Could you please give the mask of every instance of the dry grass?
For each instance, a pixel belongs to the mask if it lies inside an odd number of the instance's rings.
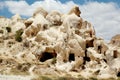
[[[86,79],[82,77],[76,78],[64,76],[63,77],[59,77],[47,76],[43,75],[45,76],[40,76],[34,79],[31,80],[117,80],[115,79],[111,79],[113,78],[107,79],[101,79],[93,78],[93,77],[89,79]],[[119,80],[120,80],[120,78],[116,79]]]

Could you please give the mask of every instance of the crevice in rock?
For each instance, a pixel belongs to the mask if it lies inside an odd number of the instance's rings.
[[[107,63],[107,60],[105,59],[102,60],[106,63]]]
[[[83,57],[84,60],[83,64],[86,64],[86,61],[90,62],[88,61],[90,61],[90,57],[87,56],[87,50],[85,50],[85,57]]]

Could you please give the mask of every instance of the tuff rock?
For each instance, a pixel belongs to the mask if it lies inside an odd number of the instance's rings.
[[[68,14],[64,14],[57,11],[53,11],[49,12],[46,11],[42,8],[38,8],[33,15],[33,16],[27,19],[22,19],[18,14],[9,19],[2,17],[0,17],[0,73],[3,74],[12,74],[17,75],[11,71],[15,70],[21,76],[23,72],[27,74],[28,73],[33,76],[40,75],[51,75],[55,76],[74,75],[73,77],[79,77],[80,74],[83,77],[88,79],[92,77],[95,77],[99,79],[107,79],[111,78],[116,79],[120,76],[120,45],[119,47],[120,40],[119,35],[116,36],[112,38],[111,42],[109,44],[104,41],[105,40],[98,37],[96,37],[94,28],[90,22],[86,21],[80,16],[81,12],[79,9],[80,8],[76,6],[72,8]],[[15,36],[16,35],[20,38],[21,38],[21,42],[16,41]],[[22,30],[24,31],[19,35],[17,35],[21,29]],[[115,45],[118,44],[118,46]]]

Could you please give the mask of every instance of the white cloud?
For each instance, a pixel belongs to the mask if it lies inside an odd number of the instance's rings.
[[[5,4],[4,2],[0,2],[0,10],[2,10],[4,8]]]
[[[89,1],[82,5],[79,5],[81,12],[82,12],[81,17],[86,20],[92,23],[95,28],[97,35],[98,36],[102,37],[106,40],[110,40],[110,38],[116,34],[120,33],[120,24],[119,26],[120,22],[120,9],[117,5],[117,4],[110,2],[112,3],[107,3],[91,2]],[[41,6],[42,7],[46,10],[49,11],[53,10],[57,10],[64,13],[68,12],[72,7],[72,6],[77,5],[72,1],[70,1],[66,3],[61,3],[61,2],[57,0],[58,1],[52,0],[46,0],[42,1],[36,1],[32,4],[30,5],[25,1],[5,1],[5,4],[9,11],[14,14],[17,13],[21,14],[19,15],[27,16],[31,16],[36,8]],[[0,6],[1,10],[3,7],[2,5],[2,7]]]
[[[81,16],[85,18],[83,19],[85,19],[89,21],[94,25],[97,35],[98,36],[102,36],[106,41],[112,39],[110,38],[116,34],[120,33],[120,24],[119,26],[120,22],[120,16],[119,12],[120,14],[120,8],[116,5],[118,4],[112,3],[103,3],[93,2],[89,2],[89,3],[82,5],[80,5],[80,7],[82,14]]]
[[[30,16],[33,11],[32,12],[32,8],[30,11],[30,5],[27,5],[29,4],[25,2],[27,1],[5,1],[6,7],[8,7],[8,9],[12,14],[16,14],[17,13],[24,16]]]
[[[25,1],[5,1],[5,3],[11,13],[16,14],[14,13],[19,13],[20,15],[27,16],[31,16],[37,7],[42,7],[46,10],[49,11],[53,10],[57,10],[61,12],[65,12],[64,13],[68,11],[69,11],[70,8],[72,8],[72,6],[76,5],[74,2],[70,1],[67,3],[63,4],[59,1],[51,0],[46,0],[42,1],[37,1],[30,5]]]

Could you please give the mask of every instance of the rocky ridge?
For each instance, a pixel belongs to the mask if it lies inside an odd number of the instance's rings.
[[[79,9],[79,7],[75,6],[66,14],[64,14],[54,10],[50,12],[49,13],[42,8],[38,8],[34,13],[33,16],[27,19],[23,19],[17,14],[10,19],[2,17],[0,17],[0,74],[9,75],[26,75],[33,76],[33,78],[40,75],[48,75],[60,77],[63,76],[71,76],[77,78],[82,77],[86,79],[93,78],[93,77],[99,79],[117,79],[120,75],[120,46],[114,44],[119,44],[116,42],[120,41],[120,39],[113,38],[109,44],[105,43],[104,39],[96,37],[94,28],[90,22],[86,21],[80,16],[81,12]]]

